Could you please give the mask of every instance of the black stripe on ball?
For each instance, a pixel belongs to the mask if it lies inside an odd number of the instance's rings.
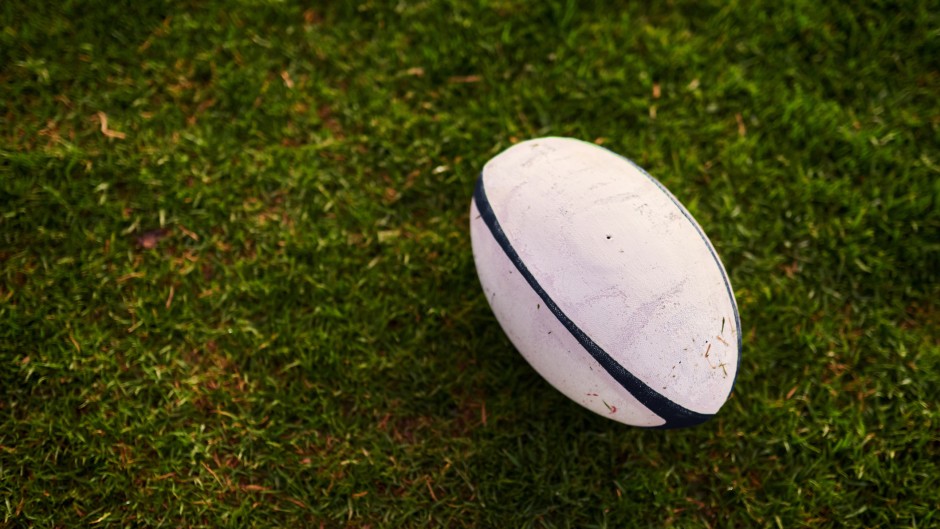
[[[643,382],[615,360],[574,323],[558,306],[541,286],[523,262],[503,231],[487,198],[481,174],[476,183],[474,194],[475,202],[483,220],[497,242],[510,260],[549,309],[560,322],[606,371],[628,392],[651,411],[665,420],[665,424],[651,428],[664,429],[687,427],[697,425],[709,419],[713,415],[699,413],[688,409],[663,396]]]

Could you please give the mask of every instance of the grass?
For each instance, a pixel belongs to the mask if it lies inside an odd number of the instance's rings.
[[[940,524],[940,348],[938,344],[940,148],[940,10],[931,2],[876,2],[854,7],[807,1],[621,3],[558,1],[319,2],[308,8],[289,2],[12,2],[0,3],[0,388],[0,525],[15,527],[650,527],[926,527]],[[729,271],[742,313],[744,354],[734,396],[714,420],[687,431],[634,430],[586,412],[544,383],[503,336],[479,289],[469,247],[468,210],[473,181],[486,160],[517,140],[552,134],[595,140],[643,165],[685,203],[711,237]]]

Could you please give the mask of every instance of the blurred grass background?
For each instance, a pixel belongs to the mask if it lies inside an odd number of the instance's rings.
[[[937,304],[940,239],[940,10],[935,2],[873,2],[849,6],[804,0],[747,2],[403,1],[393,2],[41,1],[6,0],[0,8],[0,525],[15,527],[744,527],[928,527],[940,524],[940,377]],[[710,235],[730,274],[743,317],[744,353],[735,393],[717,417],[699,428],[676,431],[633,430],[585,411],[543,382],[502,335],[478,287],[469,246],[467,213],[473,182],[485,161],[517,140],[552,134],[595,141],[644,165],[682,200]]]

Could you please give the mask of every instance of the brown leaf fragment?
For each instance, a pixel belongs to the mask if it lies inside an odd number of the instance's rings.
[[[100,129],[102,133],[107,137],[121,139],[125,139],[126,135],[122,132],[111,130],[108,125],[108,119],[107,115],[103,112],[99,111],[96,114],[100,124]]]
[[[68,336],[69,339],[78,352],[81,353],[81,346],[71,333]]]
[[[307,9],[303,14],[304,21],[306,25],[313,25],[318,24],[322,20],[319,14],[315,10],[311,9]]]
[[[747,132],[747,128],[746,127],[741,113],[736,113],[735,115],[736,123],[737,121],[738,132],[741,137],[745,136]]]
[[[165,305],[166,309],[170,309],[172,302],[174,297],[175,289],[173,285],[170,286],[170,287],[168,296]]]
[[[285,500],[304,509],[308,508],[306,504],[303,502],[294,498],[287,497],[289,498],[285,498]]]
[[[192,239],[197,241],[199,240],[199,236],[195,233],[189,230],[184,226],[180,224],[176,226],[180,229],[181,233],[182,232],[187,236]]]
[[[453,76],[448,78],[448,82],[454,84],[459,84],[474,83],[482,81],[483,77],[480,75],[468,75],[464,76]]]
[[[117,283],[123,283],[131,279],[146,277],[144,272],[133,272],[124,275],[117,278]]]

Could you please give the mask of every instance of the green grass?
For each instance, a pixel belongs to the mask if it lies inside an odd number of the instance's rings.
[[[940,525],[940,315],[940,102],[940,10],[934,2],[871,2],[860,8],[811,1],[622,3],[558,1],[320,2],[308,9],[289,2],[29,2],[0,2],[0,524],[12,527],[744,527],[926,527]],[[512,348],[490,312],[475,276],[467,227],[472,184],[485,161],[517,140],[552,134],[594,140],[641,163],[687,205],[717,246],[735,287],[746,337],[735,394],[715,419],[698,428],[675,431],[634,430],[586,412],[547,385]]]

